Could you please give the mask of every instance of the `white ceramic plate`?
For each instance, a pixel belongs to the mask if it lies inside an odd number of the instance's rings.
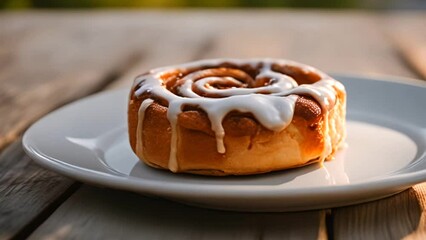
[[[426,180],[426,84],[417,80],[377,79],[343,76],[334,76],[345,84],[348,94],[347,139],[348,147],[338,153],[335,160],[328,162],[321,168],[318,164],[296,169],[246,177],[207,177],[182,174],[175,174],[150,168],[138,161],[128,145],[126,124],[127,90],[123,90],[101,93],[72,103],[46,116],[33,125],[24,135],[23,144],[26,151],[37,163],[52,170],[84,182],[163,197],[193,205],[220,209],[250,211],[291,211],[335,207],[379,199],[399,192],[415,184]]]

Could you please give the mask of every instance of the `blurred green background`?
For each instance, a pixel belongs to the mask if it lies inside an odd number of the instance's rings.
[[[252,7],[265,8],[285,7],[296,8],[362,8],[385,9],[426,9],[426,0],[0,0],[0,8],[5,9],[51,8],[169,8],[192,7],[211,7],[222,8],[237,7],[248,8]]]

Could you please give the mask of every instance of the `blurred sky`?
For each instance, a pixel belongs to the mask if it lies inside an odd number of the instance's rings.
[[[0,0],[0,8],[5,9],[18,9],[41,8],[145,8],[149,7],[162,8],[191,7],[214,7],[221,8],[244,7],[278,7],[313,8],[358,8],[381,9],[426,9],[426,0]]]

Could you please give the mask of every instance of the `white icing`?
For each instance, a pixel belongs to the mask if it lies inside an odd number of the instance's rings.
[[[143,153],[142,134],[143,124],[145,112],[148,107],[154,102],[152,99],[145,99],[141,104],[138,111],[138,121],[136,133],[136,154],[142,157]]]
[[[168,168],[174,172],[178,171],[178,160],[176,154],[178,146],[177,119],[185,105],[197,106],[206,112],[211,124],[212,129],[216,135],[217,149],[218,153],[226,153],[224,142],[225,132],[221,122],[230,111],[250,112],[265,128],[279,132],[289,125],[293,117],[295,103],[298,95],[309,95],[317,101],[325,112],[324,132],[325,140],[324,150],[320,157],[321,163],[331,152],[331,142],[328,132],[328,110],[334,106],[336,99],[336,94],[334,87],[344,91],[343,85],[314,68],[287,60],[265,59],[240,60],[235,59],[217,59],[200,61],[174,66],[155,69],[137,78],[135,84],[140,86],[135,93],[136,97],[148,92],[154,97],[165,99],[169,103],[167,116],[171,126],[171,149]],[[313,72],[320,76],[321,80],[312,84],[304,84],[299,86],[292,77],[273,71],[271,67],[273,63],[298,67],[307,73]],[[182,71],[199,68],[203,68],[193,71],[177,81],[179,96],[171,92],[164,86],[162,78],[165,74],[175,71]],[[259,63],[263,64],[255,80],[242,70],[219,67],[225,61],[239,66],[248,64],[255,68],[259,68]],[[151,102],[146,100],[142,103],[139,113],[137,148],[141,152],[141,130],[144,112]],[[270,79],[268,86],[252,87],[258,79]],[[228,87],[223,89],[213,87],[222,85]],[[214,98],[202,97],[198,94],[209,96],[214,96]]]

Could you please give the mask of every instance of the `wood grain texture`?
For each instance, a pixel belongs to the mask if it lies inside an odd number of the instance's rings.
[[[166,24],[161,16],[154,17],[149,14],[135,14],[122,18],[124,14],[86,13],[55,13],[39,12],[30,14],[17,13],[1,14],[0,19],[0,115],[2,117],[0,127],[0,149],[18,137],[21,132],[31,123],[53,109],[68,102],[102,89],[106,84],[112,81],[137,60],[144,57],[144,51],[159,39],[164,38],[168,39],[175,34],[185,35],[185,29],[179,32],[173,30],[176,26]],[[162,53],[163,59],[167,59],[166,53]],[[175,49],[179,48],[178,44]]]
[[[60,202],[57,200],[66,197],[75,189],[74,181],[47,170],[40,168],[26,156],[21,145],[21,141],[17,141],[6,149],[0,156],[0,239],[8,239],[13,237],[20,238],[30,233],[37,224],[37,221],[41,221],[48,217],[51,212],[55,209]]]
[[[316,239],[318,235],[318,215],[322,212],[316,211],[294,213],[259,213],[255,214],[228,212],[191,207],[159,199],[143,197],[136,194],[121,191],[84,186],[65,203],[45,222],[31,235],[30,239]]]
[[[0,150],[16,139],[27,126],[46,113],[65,103],[94,92],[101,88],[137,57],[132,46],[122,44],[122,38],[113,37],[115,33],[124,35],[133,28],[113,31],[114,25],[106,18],[82,14],[76,16],[38,13],[24,14],[20,13],[10,14],[5,13],[0,16]],[[29,233],[49,215],[49,211],[59,204],[75,182],[46,170],[37,166],[24,155],[19,140],[2,153],[1,164],[0,200],[1,204],[0,238],[22,237]]]
[[[409,189],[397,195],[380,200],[362,204],[340,208],[333,209],[334,235],[335,239],[400,239],[409,235],[418,229],[421,223],[421,215],[423,206],[419,205],[418,197],[413,189]]]
[[[109,23],[92,21],[86,17],[70,19],[61,15],[43,14],[32,14],[28,15],[14,14],[1,15],[0,23],[1,42],[0,53],[0,116],[2,116],[0,127],[0,149],[18,137],[21,132],[31,123],[53,109],[67,102],[89,94],[97,90],[106,82],[110,81],[131,59],[131,50],[124,45],[110,34],[110,28],[105,28]]]
[[[404,239],[416,239],[414,240],[426,239],[426,183],[422,183],[415,186],[411,190],[415,196],[413,198],[417,199],[420,210],[419,218],[417,226],[415,223],[415,227],[412,232],[404,237]]]

